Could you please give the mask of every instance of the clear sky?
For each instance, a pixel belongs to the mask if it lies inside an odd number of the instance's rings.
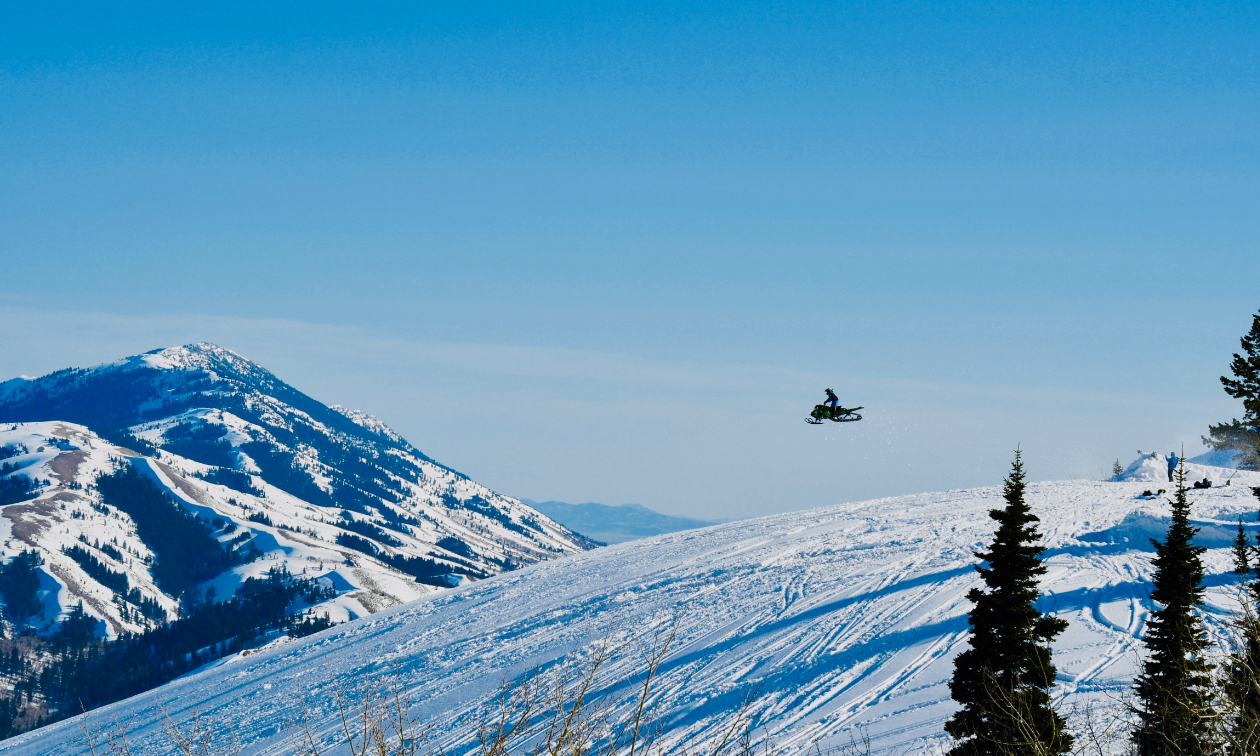
[[[1207,424],[1238,413],[1217,382],[1260,299],[1260,3],[1072,3],[447,4],[305,3],[4,3],[0,13],[0,375],[36,374],[192,340],[212,340],[255,359],[313,397],[374,412],[426,452],[505,493],[537,499],[642,503],[668,513],[707,517],[745,516],[898,493],[998,483],[1017,443],[1037,478],[1093,477],[1142,449],[1197,451]],[[863,423],[817,429],[801,422],[826,386],[867,409]]]

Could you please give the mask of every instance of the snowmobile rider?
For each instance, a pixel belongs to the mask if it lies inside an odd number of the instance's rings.
[[[824,403],[824,405],[830,406],[833,411],[838,408],[838,397],[833,392],[832,388],[827,388],[826,391],[827,398]]]
[[[1167,465],[1168,481],[1172,482],[1178,463],[1178,459],[1175,453],[1169,453],[1167,460]]]

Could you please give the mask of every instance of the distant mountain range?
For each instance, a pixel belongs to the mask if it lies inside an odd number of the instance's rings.
[[[502,496],[429,458],[372,415],[317,402],[242,356],[211,343],[161,349],[92,368],[62,370],[37,378],[18,378],[0,384],[0,529],[5,563],[27,550],[39,554],[37,597],[25,599],[30,611],[5,607],[9,620],[47,634],[78,604],[100,623],[98,635],[132,634],[179,616],[182,604],[211,590],[219,600],[230,598],[243,581],[277,567],[317,580],[337,596],[324,606],[334,621],[361,616],[451,586],[593,547],[595,543],[514,499]],[[204,538],[216,540],[222,553],[194,549]]]
[[[619,543],[662,534],[711,526],[719,522],[664,515],[639,504],[626,504],[615,506],[596,503],[573,504],[556,501],[537,502],[527,499],[520,499],[526,504],[569,528],[605,544]]]

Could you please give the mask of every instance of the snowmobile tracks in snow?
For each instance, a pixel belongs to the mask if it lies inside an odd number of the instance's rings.
[[[541,564],[452,590],[177,680],[153,692],[93,714],[100,721],[132,721],[134,753],[162,753],[166,743],[158,702],[180,723],[197,711],[235,726],[248,754],[291,753],[280,725],[300,718],[301,696],[320,701],[332,672],[357,696],[373,674],[387,674],[397,665],[416,702],[418,715],[438,725],[436,746],[457,753],[473,742],[477,709],[505,678],[513,679],[585,647],[613,625],[628,638],[681,616],[676,650],[662,666],[658,692],[674,738],[703,738],[717,731],[748,690],[759,691],[751,711],[759,735],[768,734],[783,754],[848,743],[851,733],[867,732],[876,754],[918,753],[941,738],[941,723],[954,709],[947,686],[954,656],[967,645],[966,592],[978,583],[972,552],[992,534],[988,510],[1002,505],[997,487],[856,503],[735,523],[612,546]],[[1151,547],[1142,528],[1156,527],[1167,514],[1163,504],[1131,498],[1150,482],[1073,482],[1032,483],[1027,499],[1049,535],[1043,605],[1071,623],[1054,645],[1062,685],[1059,691],[1105,704],[1133,683],[1140,631],[1148,609]],[[1239,473],[1232,487],[1193,492],[1195,521],[1233,528],[1239,514],[1255,512],[1249,485],[1260,485],[1260,474]],[[1210,575],[1206,619],[1211,632],[1221,632],[1235,597],[1227,543],[1214,543],[1204,559]],[[80,733],[72,720],[0,744],[0,754],[43,754],[49,743],[67,743]],[[311,713],[320,732],[333,733],[335,713],[327,707]],[[632,653],[608,667],[609,680],[631,671]],[[1101,532],[1125,533],[1114,541],[1080,539]],[[82,746],[64,745],[63,754],[83,753]]]

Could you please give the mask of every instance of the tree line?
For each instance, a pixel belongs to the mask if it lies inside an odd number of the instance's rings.
[[[145,631],[108,640],[95,637],[99,620],[86,613],[81,604],[64,617],[50,636],[37,635],[29,620],[44,617],[45,609],[40,593],[39,569],[44,561],[36,550],[24,550],[0,568],[0,594],[4,599],[4,616],[13,631],[12,637],[0,639],[0,673],[7,678],[10,693],[0,696],[0,738],[5,738],[157,686],[217,658],[249,648],[273,634],[306,635],[331,626],[329,619],[291,611],[291,606],[312,605],[336,596],[334,591],[306,578],[292,575],[282,567],[269,570],[265,578],[247,578],[232,597],[222,602],[196,591],[197,584],[258,556],[247,539],[232,539],[225,549],[214,536],[214,528],[230,532],[227,522],[208,523],[188,512],[151,480],[126,464],[99,476],[94,484],[100,495],[102,509],[116,508],[130,515],[141,538],[155,554],[147,566],[161,590],[180,599],[179,615],[172,620],[158,601],[142,595],[124,573],[110,568],[103,555],[122,562],[123,554],[115,544],[81,541],[61,549],[93,578],[115,592],[115,602],[128,620],[152,625]]]
[[[1260,756],[1260,560],[1260,536],[1251,544],[1241,523],[1234,544],[1234,571],[1243,582],[1241,610],[1234,623],[1235,636],[1219,669],[1209,659],[1210,639],[1200,614],[1205,595],[1203,555],[1208,549],[1193,542],[1198,529],[1191,524],[1184,458],[1178,464],[1169,525],[1163,541],[1152,539],[1154,550],[1151,599],[1154,603],[1142,641],[1145,652],[1133,692],[1131,746],[1138,756]],[[949,756],[1049,756],[1074,752],[1074,739],[1052,701],[1051,692],[1056,675],[1049,643],[1068,627],[1065,621],[1037,611],[1038,578],[1045,573],[1037,519],[1023,499],[1027,481],[1018,450],[1003,489],[1006,507],[989,512],[998,524],[987,550],[975,553],[983,586],[969,592],[970,647],[957,656],[949,690],[961,708],[944,726],[954,743]],[[1244,403],[1245,418],[1211,427],[1210,445],[1237,451],[1244,465],[1260,460],[1260,317],[1258,313],[1230,367],[1234,376],[1221,378],[1227,392]]]
[[[233,597],[225,601],[205,600],[184,617],[137,634],[125,634],[111,641],[95,637],[98,621],[77,605],[49,637],[30,635],[0,640],[0,671],[13,681],[11,695],[0,696],[0,738],[6,738],[157,687],[209,662],[257,645],[271,634],[282,632],[298,638],[332,626],[326,616],[311,616],[289,610],[298,602],[311,605],[335,596],[335,592],[309,579],[292,575],[281,566],[273,568],[263,577],[246,579]]]

